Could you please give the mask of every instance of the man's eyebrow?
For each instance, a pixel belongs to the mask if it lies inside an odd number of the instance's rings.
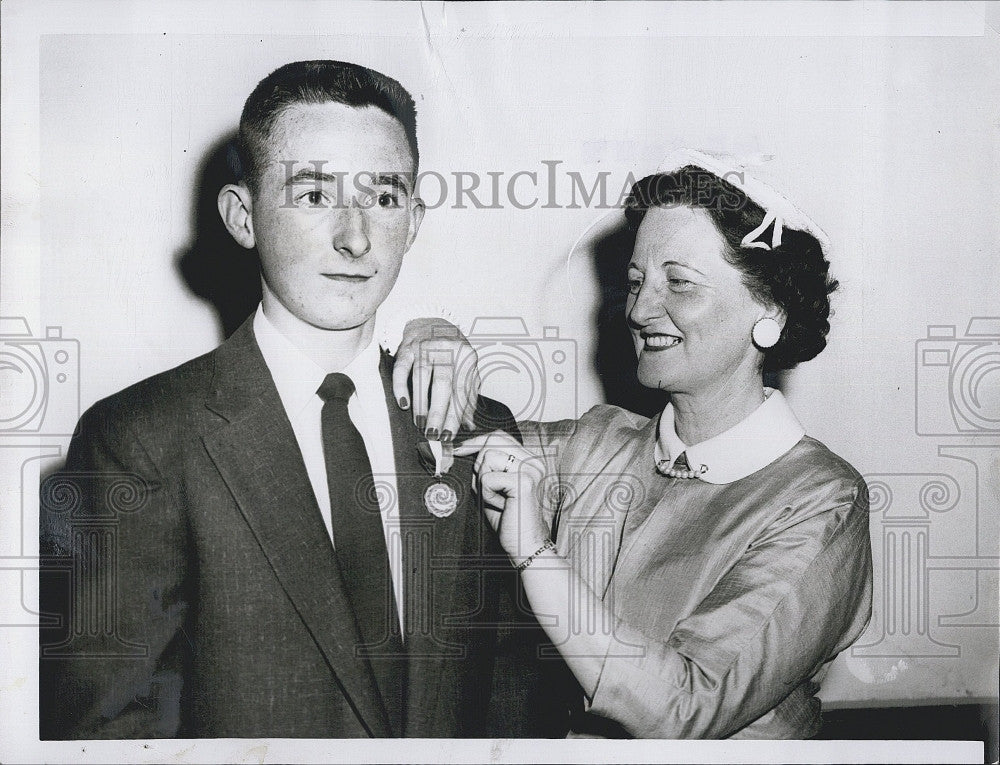
[[[410,189],[407,182],[407,178],[404,174],[396,173],[372,173],[372,183],[376,186],[391,186],[408,194]]]
[[[306,169],[304,168],[296,172],[287,178],[284,186],[294,185],[305,182],[318,183],[318,182],[342,184],[347,173],[339,174],[334,174],[316,171],[315,169]]]
[[[343,185],[348,173],[342,173],[335,174],[318,171],[314,169],[303,168],[288,177],[283,186],[288,186],[308,183],[312,184],[325,183]],[[362,174],[369,180],[372,186],[391,186],[405,193],[410,193],[406,175],[399,173],[378,173],[370,172]]]

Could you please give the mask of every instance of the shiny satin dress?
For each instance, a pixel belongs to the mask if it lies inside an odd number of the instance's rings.
[[[821,722],[816,679],[832,659],[860,636],[870,618],[872,578],[867,486],[854,468],[805,433],[779,391],[768,390],[763,405],[732,429],[701,444],[686,447],[674,433],[672,407],[650,420],[611,406],[597,406],[577,421],[521,424],[527,444],[545,456],[550,473],[544,491],[558,549],[584,581],[610,605],[615,616],[597,685],[584,689],[586,700],[574,724],[575,734],[667,738],[807,738],[817,734]],[[682,452],[696,478],[664,476]]]

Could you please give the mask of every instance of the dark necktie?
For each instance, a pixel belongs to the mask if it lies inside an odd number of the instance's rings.
[[[348,401],[355,390],[354,382],[345,374],[333,373],[326,376],[317,393],[324,402],[322,409],[322,437],[330,497],[333,539],[337,560],[353,610],[361,642],[355,649],[355,657],[369,662],[385,705],[395,735],[402,735],[402,714],[406,669],[386,545],[370,462],[362,437],[349,416]]]

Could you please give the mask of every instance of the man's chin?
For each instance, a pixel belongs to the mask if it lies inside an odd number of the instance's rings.
[[[303,311],[299,314],[299,318],[315,328],[326,331],[347,331],[360,329],[373,322],[375,312],[359,311],[355,305],[351,311],[347,309],[330,311]]]
[[[362,329],[370,322],[372,317],[368,317],[360,320],[356,317],[350,317],[342,319],[324,319],[317,322],[312,322],[314,327],[327,331],[348,331]]]

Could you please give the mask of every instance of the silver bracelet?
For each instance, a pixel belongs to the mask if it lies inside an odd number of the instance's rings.
[[[538,550],[515,566],[515,569],[520,572],[530,566],[535,559],[542,554],[547,551],[555,548],[555,544],[551,539],[547,539]]]

